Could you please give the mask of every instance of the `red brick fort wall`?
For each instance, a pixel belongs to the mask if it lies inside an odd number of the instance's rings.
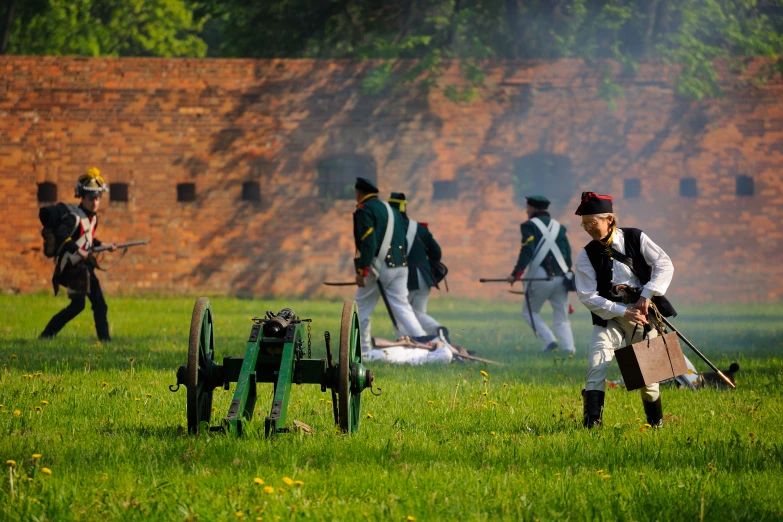
[[[40,254],[37,184],[56,183],[59,200],[71,201],[74,179],[90,166],[98,166],[110,181],[128,184],[128,202],[106,199],[98,236],[104,240],[153,239],[153,244],[131,251],[119,267],[101,276],[108,291],[201,294],[339,296],[349,292],[323,288],[321,280],[352,277],[351,201],[324,197],[317,170],[323,159],[358,155],[374,163],[381,192],[406,191],[412,217],[428,223],[444,250],[452,296],[506,298],[500,287],[481,288],[478,277],[508,275],[518,252],[523,211],[513,191],[553,195],[553,213],[568,229],[576,251],[588,241],[573,212],[582,189],[612,193],[624,225],[640,226],[670,253],[677,271],[671,293],[681,300],[766,301],[783,297],[783,183],[783,81],[750,86],[726,83],[726,98],[703,102],[680,101],[673,95],[673,72],[661,66],[644,66],[633,79],[617,75],[626,92],[614,111],[596,96],[601,74],[578,60],[547,63],[500,63],[491,68],[480,101],[456,105],[437,92],[422,94],[417,91],[364,95],[359,85],[372,64],[354,62],[0,57],[0,200],[5,216],[5,247],[0,252],[0,290],[29,292],[48,289],[52,263]],[[177,202],[178,183],[195,183],[196,201]],[[243,182],[259,183],[261,202],[242,200]],[[753,195],[736,195],[737,176],[753,179]],[[680,195],[684,177],[686,194],[695,182],[695,198]],[[442,83],[459,81],[448,72]]]

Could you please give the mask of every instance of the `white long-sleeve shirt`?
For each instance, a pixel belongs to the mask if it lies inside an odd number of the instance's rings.
[[[598,294],[596,273],[584,248],[578,256],[575,266],[575,283],[579,300],[592,312],[603,319],[609,319],[623,315],[629,305],[608,300]],[[641,295],[647,299],[657,296],[664,295],[670,284],[673,276],[674,270],[671,260],[667,254],[642,231],[640,239],[640,248],[643,256],[648,265],[652,268],[650,281],[644,285]],[[615,259],[613,263],[612,285],[625,284],[638,288],[642,286],[638,278],[634,275],[629,267]],[[614,234],[611,247],[621,253],[626,254],[624,232],[618,228]]]

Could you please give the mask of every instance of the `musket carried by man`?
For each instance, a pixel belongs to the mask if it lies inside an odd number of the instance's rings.
[[[117,249],[122,249],[130,247],[144,245],[149,243],[151,241],[148,239],[146,240],[138,240],[120,243],[115,244],[114,247]],[[107,251],[112,249],[112,244],[105,243],[98,246],[92,247],[89,252],[96,253]]]

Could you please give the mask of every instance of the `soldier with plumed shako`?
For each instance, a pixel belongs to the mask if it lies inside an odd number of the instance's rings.
[[[427,223],[414,221],[408,216],[406,194],[399,192],[392,192],[388,201],[391,207],[399,210],[402,217],[402,222],[406,235],[408,274],[408,299],[416,316],[427,335],[435,336],[441,334],[448,340],[448,330],[426,312],[431,288],[439,288],[432,273],[431,261],[440,262],[442,255],[441,248],[432,235]]]
[[[552,218],[548,210],[550,202],[545,196],[528,196],[526,210],[528,220],[521,224],[522,244],[516,265],[508,279],[509,283],[522,279],[523,273],[527,272],[526,279],[537,279],[525,282],[525,299],[522,310],[523,318],[541,339],[543,351],[551,351],[558,348],[558,340],[563,351],[570,354],[576,353],[569,318],[568,292],[573,289],[573,280],[571,250],[566,233],[566,228]],[[549,301],[553,311],[553,333],[542,319],[540,313],[545,301]]]
[[[664,295],[671,282],[674,269],[669,256],[642,231],[635,228],[619,228],[611,196],[584,191],[576,215],[581,216],[581,225],[592,239],[579,254],[575,268],[576,289],[579,300],[590,310],[594,327],[588,358],[588,369],[585,388],[583,392],[584,404],[583,425],[588,428],[601,425],[607,372],[616,349],[641,341],[645,335],[656,337],[657,331],[649,327],[648,315],[653,302],[663,317],[677,315]],[[658,383],[640,389],[648,425],[655,427],[663,427],[663,413]],[[635,304],[624,304],[618,290],[626,286],[641,289],[641,296]]]
[[[70,304],[51,319],[39,337],[45,339],[55,337],[66,324],[85,309],[85,298],[90,299],[98,338],[102,341],[111,341],[107,316],[108,309],[101,288],[100,283],[95,274],[95,263],[91,262],[90,249],[102,244],[95,236],[98,224],[98,213],[102,194],[108,191],[108,187],[98,168],[92,168],[78,178],[74,196],[81,199],[79,205],[68,205],[69,211],[59,221],[54,231],[54,243],[57,247],[54,276],[52,280],[56,296],[60,285],[67,287]],[[116,246],[112,243],[109,250],[114,250]]]
[[[363,351],[372,350],[370,315],[384,291],[389,305],[389,311],[397,322],[401,334],[415,338],[422,338],[427,335],[419,322],[408,300],[408,268],[405,238],[405,231],[401,214],[387,203],[378,198],[378,188],[369,180],[358,177],[355,186],[355,193],[357,204],[353,217],[354,225],[354,236],[357,255],[355,259],[357,291],[355,297],[361,324],[362,346]]]

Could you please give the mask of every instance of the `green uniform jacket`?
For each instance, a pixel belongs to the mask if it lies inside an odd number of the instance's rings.
[[[435,287],[436,285],[433,278],[430,265],[429,260],[440,261],[442,254],[441,250],[428,228],[426,223],[418,223],[416,235],[412,246],[408,255],[409,274],[408,279],[408,290],[414,290],[419,289],[419,282],[417,272],[420,271],[425,282],[429,287]],[[404,217],[403,221],[404,229],[407,232],[410,220]]]
[[[530,221],[521,224],[522,244],[518,259],[512,275],[517,278],[521,278],[523,272],[531,260],[536,249],[542,238],[542,234],[538,227]],[[572,264],[571,251],[570,245],[566,236],[566,228],[561,224],[560,230],[558,236],[555,241],[561,252],[568,268],[571,269]],[[563,275],[563,272],[555,259],[551,251],[544,259],[541,264],[549,275]],[[549,213],[545,211],[539,211],[532,216],[540,219],[545,226],[549,225],[551,219]],[[529,275],[533,278],[533,273]]]
[[[358,273],[365,276],[369,274],[369,269],[373,259],[377,256],[386,231],[388,217],[385,205],[377,197],[377,193],[359,203],[353,215],[354,221],[354,236],[358,256],[355,262]],[[402,267],[407,266],[405,231],[401,214],[396,209],[392,208],[394,215],[394,226],[389,251],[384,254],[384,261],[388,267]]]

